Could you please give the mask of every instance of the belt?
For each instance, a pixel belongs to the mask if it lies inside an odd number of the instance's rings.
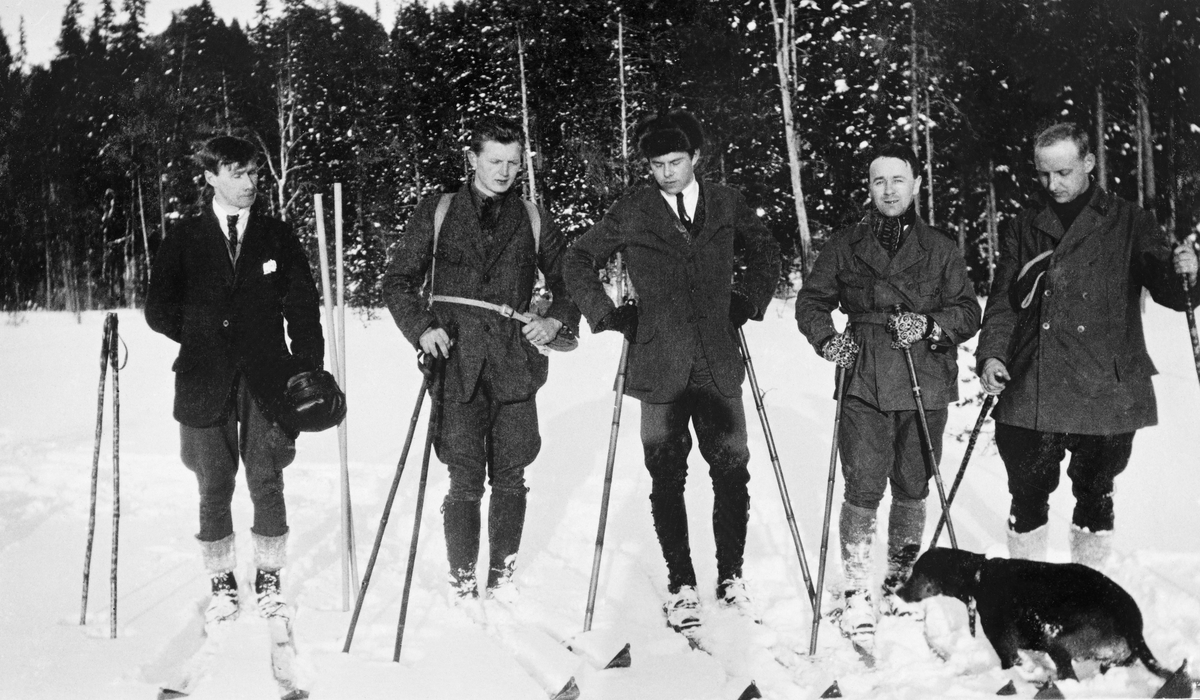
[[[506,318],[510,318],[527,324],[533,320],[532,316],[517,311],[507,304],[499,304],[463,297],[440,295],[432,295],[432,301],[459,304],[485,309],[497,313]],[[561,351],[569,351],[578,346],[578,339],[567,326],[562,325],[557,335],[544,346],[536,346],[540,352],[544,352],[543,348]]]
[[[860,312],[856,313],[851,313],[847,314],[849,322],[862,324],[885,325],[890,315],[885,312]]]

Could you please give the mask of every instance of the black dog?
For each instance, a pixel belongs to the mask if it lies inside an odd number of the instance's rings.
[[[1055,564],[1016,559],[990,559],[972,552],[933,547],[919,558],[908,581],[898,591],[899,598],[912,603],[937,595],[953,596],[966,603],[974,597],[986,637],[996,651],[1005,670],[1019,663],[1018,649],[1046,652],[1056,665],[1059,678],[1075,679],[1072,659],[1096,659],[1104,672],[1112,665],[1127,665],[1137,658],[1154,674],[1166,679],[1173,674],[1158,663],[1144,641],[1142,616],[1136,603],[1128,593],[1102,573],[1080,564]]]

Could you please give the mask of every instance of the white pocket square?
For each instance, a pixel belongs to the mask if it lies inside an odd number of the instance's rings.
[[[262,270],[264,275],[269,274],[275,272],[276,268],[276,263],[273,259],[265,262],[264,261]]]

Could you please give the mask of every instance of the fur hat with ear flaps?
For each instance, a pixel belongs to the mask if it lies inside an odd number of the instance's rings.
[[[676,110],[663,114],[651,115],[642,119],[638,124],[635,135],[639,148],[643,156],[649,159],[676,152],[686,152],[693,155],[704,143],[703,129],[698,119],[688,111]]]

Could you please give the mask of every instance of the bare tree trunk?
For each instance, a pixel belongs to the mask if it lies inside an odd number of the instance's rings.
[[[1173,239],[1178,237],[1178,225],[1177,202],[1178,191],[1181,185],[1176,163],[1176,153],[1175,146],[1176,142],[1175,115],[1171,114],[1168,118],[1168,135],[1166,143],[1166,163],[1167,169],[1166,176],[1168,185],[1167,190],[1168,204],[1167,229]]]
[[[994,163],[989,160],[988,168],[987,230],[988,242],[988,285],[990,290],[993,284],[998,253],[998,220],[997,201],[994,177]]]
[[[622,178],[622,185],[627,188],[630,180],[628,122],[626,90],[623,30],[623,16],[619,11],[618,16],[618,58],[620,98],[621,134]]]
[[[533,155],[533,145],[530,134],[529,121],[529,113],[527,95],[527,82],[525,68],[523,42],[519,27],[517,33],[517,42],[520,82],[521,88],[522,122],[526,146],[525,155],[527,174],[526,182],[528,199],[536,206],[537,200],[536,179]]]
[[[1095,146],[1097,165],[1096,174],[1097,182],[1101,188],[1108,189],[1107,166],[1106,129],[1106,112],[1103,86],[1098,83],[1096,87],[1096,125]]]
[[[1137,103],[1137,125],[1139,205],[1148,210],[1154,210],[1156,195],[1153,150],[1153,134],[1150,119],[1149,97],[1144,68],[1145,60],[1145,36],[1143,26],[1138,27],[1135,88]]]
[[[960,254],[965,255],[966,231],[967,227],[965,217],[960,215],[957,228],[958,245],[960,249]]]
[[[146,277],[148,282],[151,272],[151,263],[149,238],[144,208],[144,200],[142,186],[140,176],[137,179],[137,188],[139,212],[142,232],[145,262],[146,266]]]
[[[45,308],[50,309],[53,291],[52,274],[53,264],[51,250],[52,241],[49,224],[49,212],[55,204],[55,195],[53,182],[48,182],[46,191],[47,202],[43,212],[43,221],[45,264],[44,270],[45,274]]]
[[[925,160],[926,172],[926,188],[928,204],[927,220],[930,225],[935,225],[934,188],[933,162],[932,121],[930,115],[930,104],[928,86],[924,90],[924,103],[926,118],[924,133],[925,137],[925,146],[926,156]]]
[[[909,3],[910,11],[910,125],[909,133],[912,150],[919,157],[920,153],[919,140],[920,117],[918,84],[919,78],[915,1]],[[914,212],[920,215],[920,197],[914,199],[913,204]]]
[[[801,176],[801,164],[799,154],[799,140],[796,134],[792,109],[794,74],[794,66],[791,62],[793,38],[793,26],[790,22],[781,20],[775,0],[770,0],[776,44],[776,64],[778,75],[786,143],[798,228],[802,280],[811,269],[811,235],[804,200]],[[784,18],[793,17],[792,0],[784,0]]]

